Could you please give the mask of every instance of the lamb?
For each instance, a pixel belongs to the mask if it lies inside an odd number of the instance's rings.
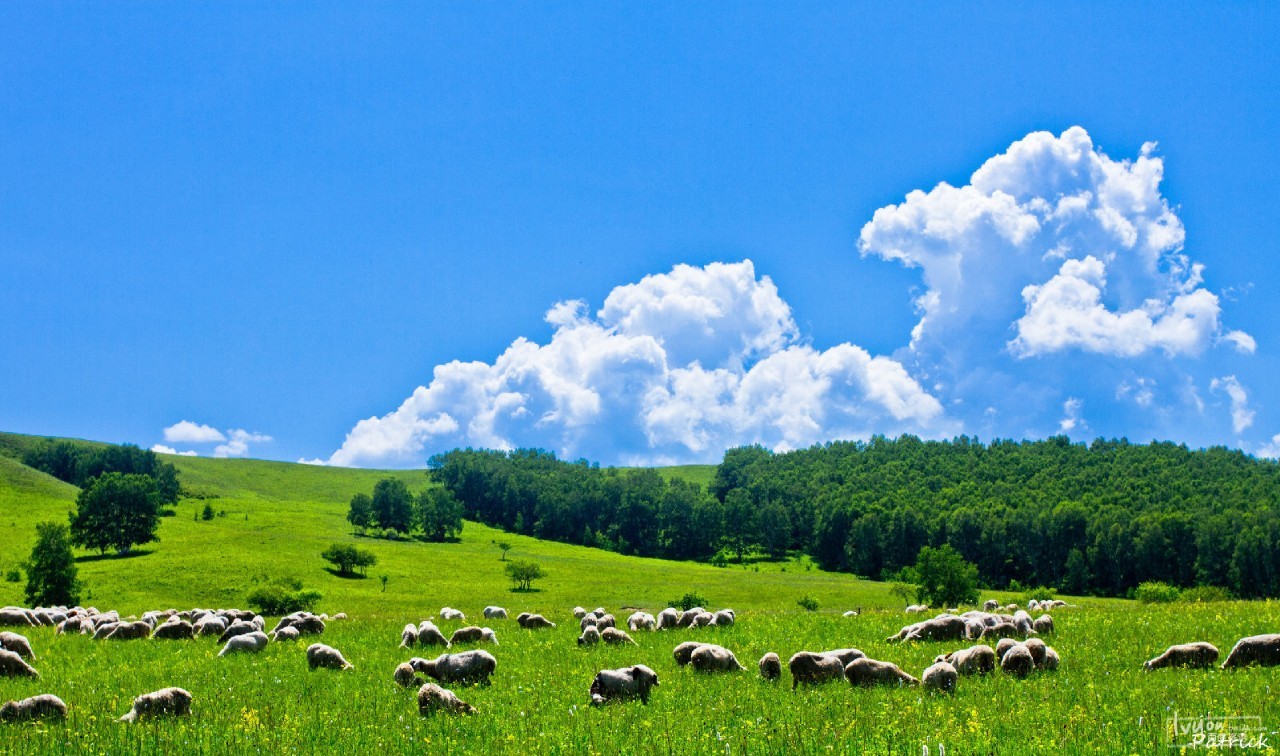
[[[780,658],[775,652],[767,652],[760,660],[758,665],[761,677],[767,681],[775,681],[781,678],[781,665]]]
[[[895,664],[863,657],[853,661],[845,667],[844,674],[851,685],[871,686],[876,685],[918,685],[920,681],[902,670]]]
[[[498,606],[488,606],[484,608],[483,613],[484,617],[488,619],[508,619],[507,611],[503,608]]]
[[[219,637],[219,643],[225,643],[232,638],[238,636],[261,630],[251,622],[238,620],[230,625]]]
[[[343,670],[353,669],[353,665],[348,662],[338,650],[324,644],[316,643],[308,647],[306,652],[309,668],[313,670],[319,667]]]
[[[788,662],[789,669],[793,678],[793,691],[802,683],[809,684],[818,684],[840,679],[844,676],[845,664],[836,656],[820,653],[801,651],[793,655]]]
[[[1054,624],[1051,615],[1045,614],[1035,619],[1032,623],[1032,629],[1037,633],[1042,635],[1047,634],[1052,634],[1054,631]]]
[[[141,695],[134,699],[131,710],[121,717],[118,721],[125,722],[135,722],[139,720],[160,716],[184,716],[189,715],[192,701],[191,693],[181,688],[169,687],[154,692]]]
[[[522,628],[529,629],[556,628],[556,623],[550,621],[540,614],[535,614],[523,613],[517,617],[517,622]]]
[[[938,661],[925,669],[921,677],[924,687],[947,692],[955,691],[958,679],[958,671],[954,666],[945,661]]]
[[[935,658],[935,662],[945,661],[952,665],[959,674],[986,674],[994,670],[996,661],[996,652],[988,645],[976,645],[969,648],[955,651]]]
[[[411,648],[417,643],[418,635],[417,625],[410,623],[405,625],[402,631],[402,640],[400,646],[402,648]]]
[[[4,631],[0,631],[0,649],[11,651],[26,659],[30,659],[34,660],[35,656],[28,640],[26,637],[12,632]]]
[[[429,620],[425,620],[417,627],[417,641],[420,646],[435,645],[439,645],[449,648],[451,645],[449,641],[434,623]]]
[[[451,691],[433,683],[427,683],[420,688],[418,694],[419,714],[428,715],[440,711],[455,714],[472,714],[477,711],[473,706],[461,700]]]
[[[189,639],[194,638],[194,629],[191,623],[179,619],[176,619],[166,622],[155,629],[152,634],[152,639],[172,640]]]
[[[1035,666],[1033,657],[1029,649],[1021,643],[1016,643],[1001,656],[1001,668],[1004,673],[1020,678],[1024,678],[1029,675]]]
[[[642,611],[637,611],[630,616],[627,621],[628,628],[633,632],[642,629],[652,631],[656,629],[656,620],[653,615]]]
[[[714,644],[703,644],[693,651],[690,658],[690,665],[696,670],[703,672],[718,672],[739,671],[747,669],[740,664],[732,652],[725,648]]]
[[[692,653],[698,648],[704,644],[700,642],[687,641],[680,644],[673,650],[673,655],[676,662],[679,666],[684,666],[690,663]]]
[[[463,612],[449,607],[443,607],[440,612],[440,616],[442,620],[454,620],[465,621],[465,616]]]
[[[49,694],[44,694],[27,698],[20,701],[9,701],[0,707],[0,722],[19,722],[40,719],[65,719],[67,715],[67,708],[65,703],[55,695]]]
[[[485,650],[471,650],[455,654],[443,654],[433,660],[414,659],[412,662],[416,671],[427,675],[443,683],[461,682],[466,683],[483,683],[488,684],[490,675],[496,670],[497,660]]]
[[[582,632],[577,641],[578,645],[583,646],[594,645],[600,642],[601,636],[600,631],[593,625],[588,625]]]
[[[123,622],[115,625],[110,632],[105,638],[111,640],[127,640],[144,639],[149,638],[152,630],[151,626],[145,622],[139,621],[132,622]]]
[[[1216,662],[1220,654],[1219,650],[1211,644],[1206,642],[1195,642],[1191,643],[1172,646],[1158,656],[1144,663],[1143,668],[1149,671],[1169,667],[1206,668],[1213,666]]]
[[[614,645],[626,644],[639,645],[625,632],[613,627],[608,627],[600,632],[600,638],[604,643]]]
[[[421,678],[417,677],[414,669],[411,663],[401,663],[394,670],[393,677],[396,683],[403,687],[408,687],[421,686],[424,682]]]
[[[298,640],[302,637],[297,628],[291,626],[278,629],[270,635],[271,640],[277,642]]]
[[[1255,664],[1262,666],[1273,666],[1280,665],[1280,634],[1264,634],[1242,638],[1235,644],[1222,665],[1222,669],[1245,667]]]
[[[660,612],[657,617],[657,630],[664,630],[677,628],[680,616],[679,612],[673,608],[669,607]]]
[[[266,647],[269,641],[268,637],[260,631],[254,631],[249,633],[234,636],[228,639],[218,655],[220,657],[234,653],[246,652],[251,653],[257,653]]]
[[[642,664],[619,669],[600,671],[593,680],[589,689],[592,706],[599,706],[611,701],[639,698],[646,705],[652,688],[659,685],[658,677],[652,669]]]

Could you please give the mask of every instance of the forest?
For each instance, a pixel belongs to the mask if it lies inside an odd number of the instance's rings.
[[[1122,439],[1075,443],[1064,437],[1021,442],[998,440],[985,444],[968,437],[928,442],[909,435],[893,439],[877,436],[866,441],[836,442],[781,454],[752,445],[727,451],[709,490],[644,469],[604,469],[583,461],[565,462],[542,450],[456,450],[430,459],[433,475],[462,503],[466,516],[492,526],[543,538],[638,555],[723,562],[750,554],[777,557],[806,552],[821,568],[885,580],[915,562],[921,547],[949,544],[978,568],[981,581],[990,587],[1045,586],[1076,595],[1124,596],[1143,581],[1162,581],[1180,587],[1216,585],[1246,599],[1280,594],[1280,464],[1221,447],[1197,450],[1164,441],[1138,445]]]

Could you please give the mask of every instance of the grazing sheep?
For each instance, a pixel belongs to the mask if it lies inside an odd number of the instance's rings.
[[[486,642],[497,645],[498,641],[495,633],[492,629],[485,627],[471,626],[467,626],[454,631],[449,640],[450,644]]]
[[[714,644],[704,644],[693,651],[690,658],[690,666],[701,672],[719,672],[742,671],[747,669],[740,664],[732,652],[725,648]]]
[[[1260,666],[1273,666],[1280,665],[1280,634],[1262,634],[1241,639],[1235,644],[1222,665],[1222,669],[1245,667],[1256,664]]]
[[[637,611],[630,616],[627,621],[628,628],[634,632],[642,629],[652,631],[656,629],[656,620],[653,615],[642,611]]]
[[[329,619],[339,621],[348,619],[348,615],[344,612],[339,612],[335,614]]]
[[[107,622],[100,624],[96,624],[94,632],[92,636],[92,640],[101,640],[106,638],[121,623],[117,622]]]
[[[600,631],[593,625],[588,625],[582,632],[576,642],[581,646],[594,645],[600,642],[601,636]]]
[[[576,620],[580,620],[585,617],[588,612],[584,608],[580,606],[575,606],[572,612]]]
[[[1014,615],[1012,620],[1019,633],[1026,636],[1034,633],[1031,616],[1024,610],[1018,610]]]
[[[710,626],[714,624],[715,619],[715,615],[709,612],[702,612],[694,617],[693,622],[691,626],[696,628]]]
[[[587,614],[579,621],[580,629],[584,631],[588,628],[593,628],[597,626],[597,617],[593,614]]]
[[[1002,621],[994,625],[987,626],[980,635],[979,639],[983,640],[994,639],[1007,639],[1019,634],[1018,628],[1011,622],[1006,622]]]
[[[680,614],[676,609],[669,607],[660,612],[657,617],[657,630],[663,630],[678,628]]]
[[[463,612],[449,607],[443,607],[440,612],[440,616],[442,620],[454,620],[465,621],[466,618]]]
[[[697,616],[704,611],[700,608],[696,608],[685,611],[680,614],[676,626],[679,628],[687,628],[692,626]]]
[[[849,610],[844,612],[842,616],[846,618],[850,618],[852,617],[859,616],[860,612],[859,610]]]
[[[902,641],[933,640],[962,640],[968,638],[968,625],[964,618],[953,615],[942,615],[936,618],[909,625],[901,629],[897,634],[885,640],[889,642]]]
[[[151,635],[152,639],[177,640],[186,639],[190,639],[194,637],[194,629],[191,623],[179,619],[175,619],[166,622],[155,629]]]
[[[996,645],[995,650],[997,659],[1002,659],[1005,654],[1009,650],[1015,646],[1020,645],[1018,641],[1008,638],[1002,638]]]
[[[488,619],[508,619],[507,611],[503,608],[498,606],[486,606],[483,611],[483,616]]]
[[[939,661],[924,670],[921,679],[924,687],[947,692],[955,691],[958,679],[958,672],[954,666],[945,661]]]
[[[1032,629],[1037,633],[1042,635],[1047,634],[1052,634],[1054,631],[1054,624],[1051,615],[1045,614],[1035,619],[1032,623]]]
[[[35,677],[39,677],[39,673],[25,662],[17,653],[5,650],[0,650],[0,677],[13,677],[18,676]]]
[[[616,620],[613,614],[605,613],[596,615],[595,627],[602,631],[607,628],[612,628],[616,627]]]
[[[12,632],[4,631],[0,631],[0,649],[11,651],[26,659],[30,659],[34,660],[35,656],[28,640],[26,637]]]
[[[417,625],[410,623],[405,625],[402,631],[402,640],[400,646],[402,648],[411,648],[417,643],[418,633]]]
[[[781,678],[781,665],[780,658],[775,652],[768,652],[760,660],[758,665],[761,677],[768,681],[775,681]]]
[[[218,642],[225,643],[233,637],[250,633],[261,630],[254,623],[246,621],[237,620],[230,625],[220,636]]]
[[[228,639],[218,655],[219,657],[234,653],[257,653],[266,647],[269,641],[268,636],[260,631],[254,631],[249,633],[233,636]]]
[[[325,622],[318,616],[311,614],[305,614],[300,617],[294,619],[288,626],[294,628],[302,635],[318,635],[323,634],[326,628]]]
[[[1044,660],[1039,666],[1039,668],[1048,671],[1053,671],[1058,668],[1060,661],[1059,657],[1054,648],[1050,646],[1045,648],[1045,656]]]
[[[684,666],[690,663],[692,654],[696,649],[704,644],[700,642],[687,641],[680,644],[673,650],[673,657],[678,665]]]
[[[134,699],[131,710],[121,717],[118,721],[125,722],[135,722],[142,719],[160,716],[184,716],[189,715],[193,696],[186,690],[175,687],[169,687],[154,692],[141,695]]]
[[[214,635],[220,636],[226,629],[228,625],[223,619],[212,615],[206,615],[195,622],[194,627],[195,636]]]
[[[20,701],[9,701],[0,707],[0,722],[19,722],[40,719],[65,719],[67,715],[67,708],[65,703],[55,695],[49,694],[44,694],[27,698]]]
[[[840,679],[844,676],[845,664],[836,656],[820,653],[801,651],[793,655],[788,662],[789,669],[793,678],[793,691],[802,683],[809,684],[818,684]]]
[[[920,681],[902,670],[895,664],[863,657],[852,661],[845,668],[844,673],[847,680],[853,685],[869,686],[878,685],[918,685]]]
[[[1000,606],[998,601],[994,599],[989,599],[984,602],[983,607],[983,611],[990,613],[996,611]]]
[[[1032,598],[1028,603],[1027,609],[1030,611],[1038,611],[1040,608],[1040,602]]]
[[[1030,674],[1035,666],[1033,657],[1029,649],[1021,643],[1015,643],[1015,645],[1005,652],[1001,657],[1001,668],[1004,673],[1020,678],[1024,678]]]
[[[926,605],[920,605],[912,604],[907,607],[904,611],[909,614],[913,614],[922,613],[928,611],[929,607]]]
[[[394,670],[393,677],[396,683],[403,687],[409,687],[420,686],[425,682],[417,676],[411,663],[401,663]]]
[[[627,644],[638,645],[631,637],[628,633],[613,627],[608,627],[600,632],[600,638],[604,643],[614,645]]]
[[[540,614],[535,614],[523,613],[517,617],[517,623],[523,628],[530,629],[555,628],[557,625]]]
[[[497,660],[485,650],[471,650],[455,654],[443,654],[433,660],[415,659],[411,661],[416,671],[427,675],[443,683],[488,683],[488,678],[496,668]]]
[[[1047,646],[1040,638],[1029,638],[1023,642],[1023,646],[1028,649],[1035,665],[1039,669],[1043,664],[1045,659]]]
[[[1209,668],[1215,664],[1220,654],[1219,650],[1211,644],[1206,642],[1194,642],[1190,643],[1172,646],[1158,656],[1144,663],[1143,668],[1149,671],[1168,667]]]
[[[425,620],[417,627],[417,641],[420,646],[435,645],[440,645],[447,648],[451,646],[449,641],[435,624],[429,620]]]
[[[353,669],[353,665],[348,662],[338,650],[324,644],[316,643],[308,647],[306,652],[309,668],[313,670],[319,667],[343,670]]]
[[[996,652],[988,645],[976,645],[969,648],[956,651],[935,658],[935,662],[944,661],[952,665],[958,674],[986,674],[994,670],[996,662]]]
[[[0,627],[6,626],[29,627],[38,625],[38,622],[31,613],[24,609],[17,607],[5,607],[0,610]]]
[[[440,711],[453,714],[473,714],[477,710],[471,705],[461,700],[451,691],[433,683],[426,683],[420,688],[418,694],[418,703],[420,715],[428,715]]]
[[[151,626],[145,622],[139,621],[123,622],[115,625],[105,639],[112,640],[132,640],[149,638],[152,630]]]
[[[599,706],[611,701],[638,698],[646,705],[652,688],[659,685],[657,674],[650,668],[642,664],[619,669],[599,671],[588,688],[592,706]]]
[[[859,658],[863,658],[867,655],[860,650],[855,648],[844,648],[821,652],[822,655],[836,658],[840,660],[842,668],[854,660]]]
[[[270,635],[271,640],[278,642],[299,640],[301,636],[300,632],[294,627],[286,627],[278,629]]]

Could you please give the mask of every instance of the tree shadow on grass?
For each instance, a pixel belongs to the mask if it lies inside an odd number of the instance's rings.
[[[514,587],[509,589],[510,592],[517,593],[538,593],[542,592],[542,589],[533,587],[525,588]]]
[[[96,554],[84,555],[76,557],[74,561],[78,563],[87,563],[114,560],[121,560],[144,556],[152,554],[154,550],[139,549],[135,549],[125,553],[118,553]]]
[[[367,579],[367,575],[353,572],[349,573],[342,572],[337,569],[329,567],[324,568],[324,570],[333,576],[338,578],[350,580],[362,580]]]

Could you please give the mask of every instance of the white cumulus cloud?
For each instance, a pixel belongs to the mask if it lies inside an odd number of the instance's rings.
[[[213,443],[225,441],[226,437],[222,432],[208,425],[194,423],[186,420],[182,420],[174,425],[164,428],[163,433],[164,440],[171,443]]]
[[[197,456],[197,453],[193,450],[179,451],[172,447],[161,444],[155,444],[149,449],[153,452],[179,456]]]
[[[1266,443],[1260,446],[1255,455],[1262,458],[1276,459],[1280,459],[1280,434],[1276,434]]]
[[[249,443],[265,443],[274,440],[270,436],[254,432],[249,432],[242,429],[233,429],[228,431],[228,438],[227,443],[219,445],[213,449],[212,456],[216,458],[235,457],[246,456],[249,452]]]
[[[1220,378],[1214,378],[1210,384],[1210,390],[1216,392],[1220,391],[1227,394],[1230,402],[1233,429],[1235,433],[1240,433],[1252,426],[1255,416],[1255,412],[1249,408],[1249,399],[1247,391],[1234,375],[1230,375]]]

